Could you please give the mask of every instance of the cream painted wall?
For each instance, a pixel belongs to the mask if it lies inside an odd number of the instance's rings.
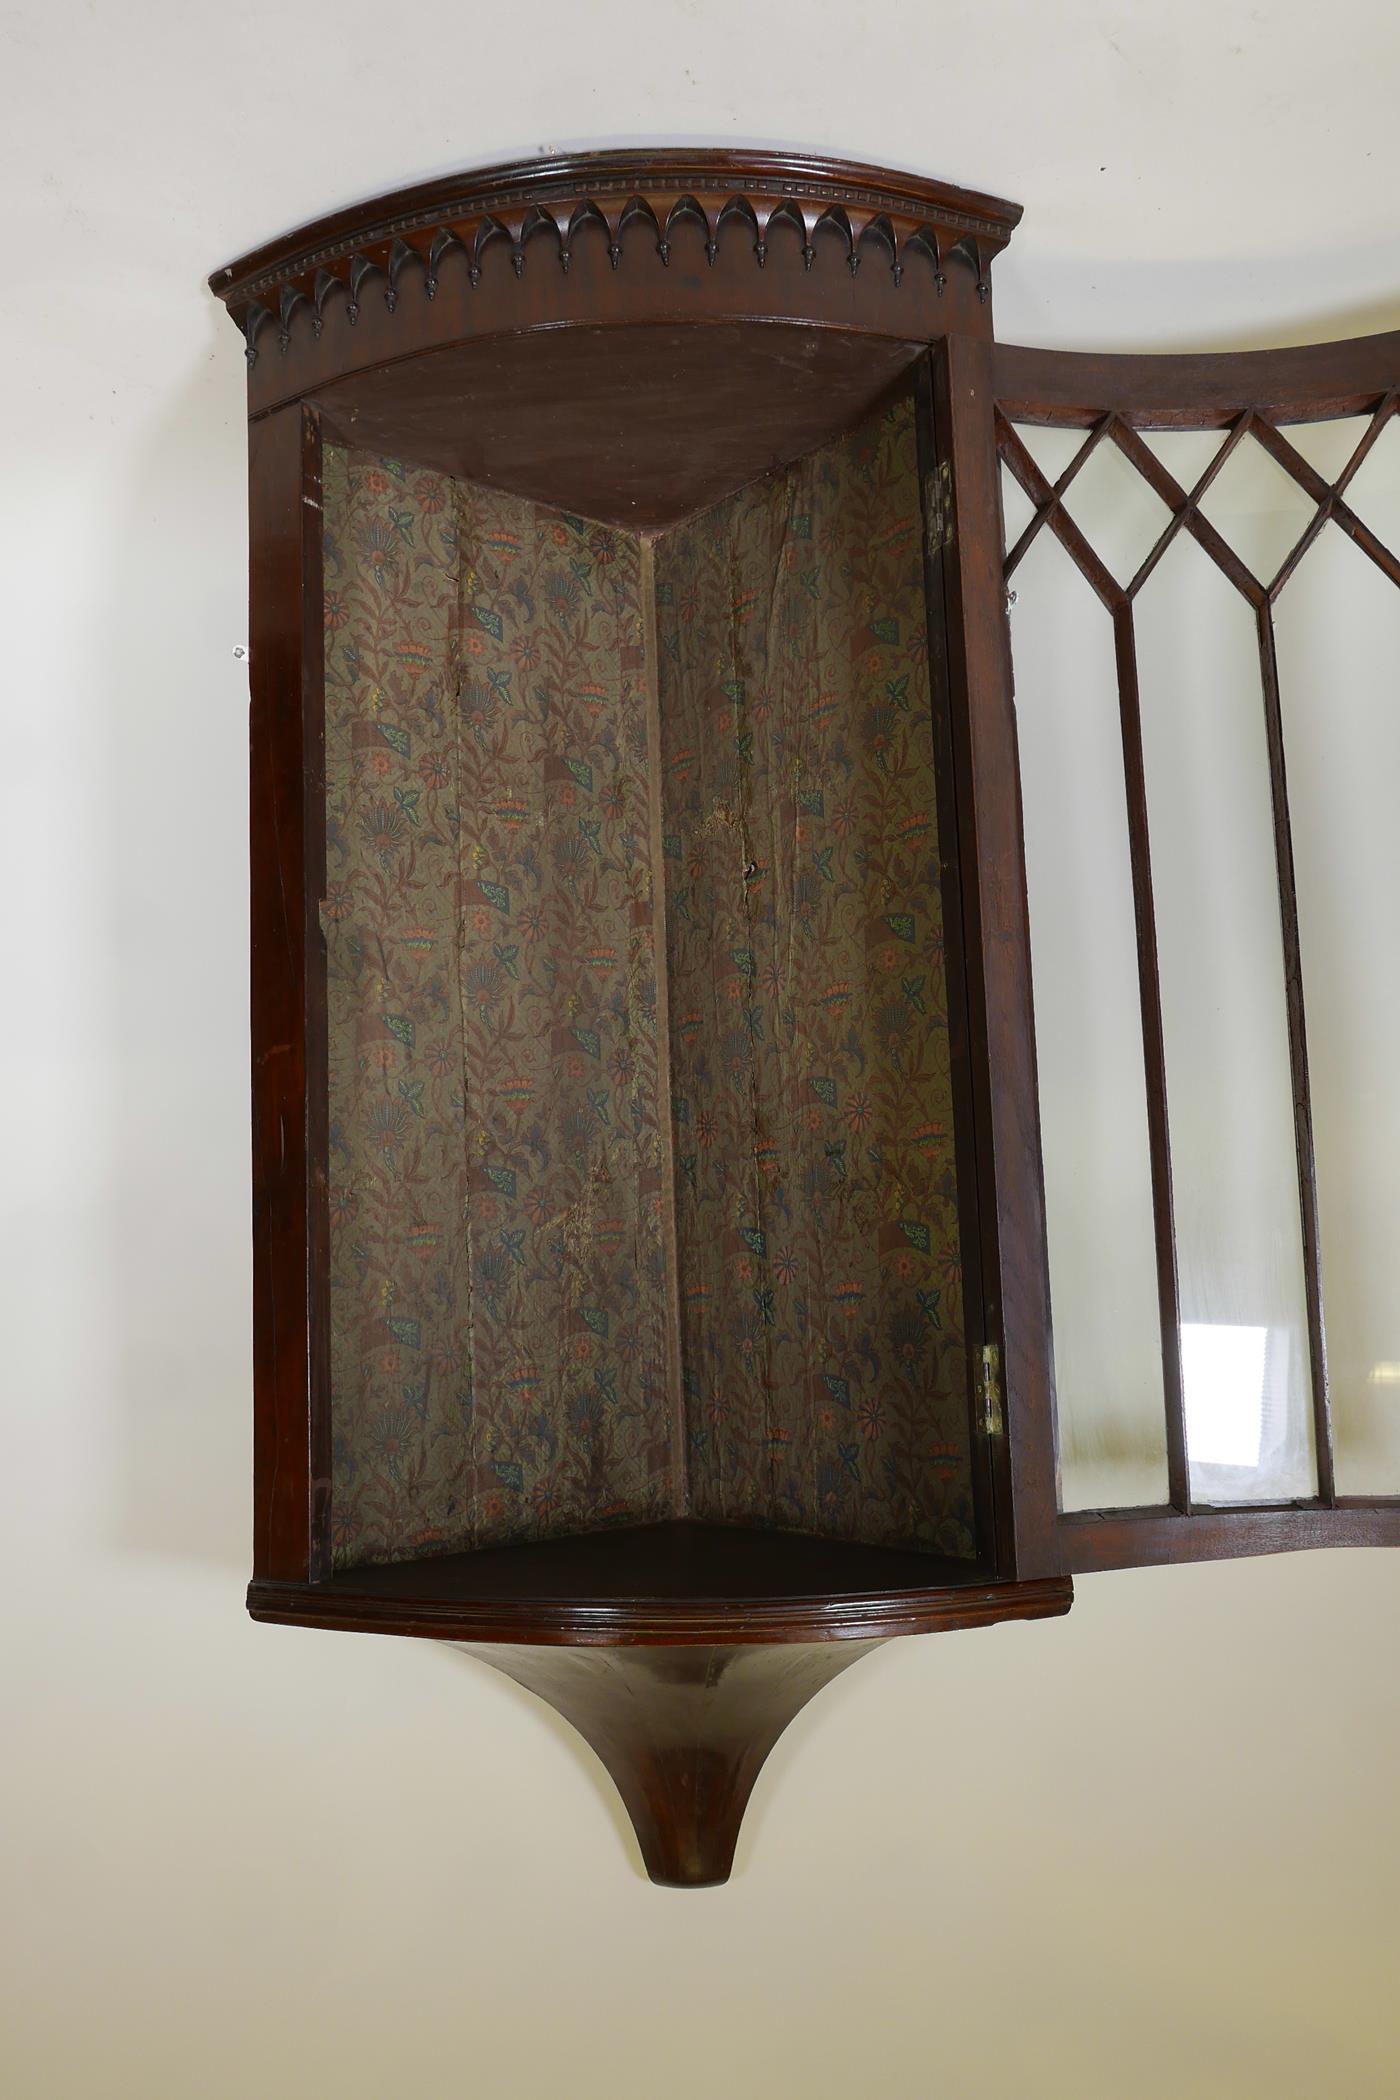
[[[244,785],[242,358],[203,273],[290,222],[414,176],[535,147],[664,137],[801,144],[900,162],[1022,198],[1028,220],[998,274],[1004,337],[1131,346],[1292,339],[1400,321],[1400,19],[1389,6],[997,0],[794,10],[769,0],[485,9],[436,1],[22,2],[0,10],[0,139],[7,203],[3,313],[5,683],[3,1140],[5,1868],[0,2092],[14,2100],[418,2100],[418,2096],[939,2100],[1363,2100],[1400,2091],[1396,2008],[1400,1555],[1324,1556],[1086,1579],[1066,1622],[893,1645],[840,1681],[790,1730],[760,1785],[729,1888],[690,1896],[652,1890],[596,1767],[545,1710],[476,1664],[424,1645],[253,1628],[244,1618],[249,1464]]]

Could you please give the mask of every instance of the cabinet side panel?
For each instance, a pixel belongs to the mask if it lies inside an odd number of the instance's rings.
[[[255,1462],[254,1567],[258,1576],[283,1580],[314,1579],[325,1571],[326,1455],[324,1260],[324,1032],[317,909],[323,864],[320,656],[320,434],[314,416],[292,406],[250,427],[250,790]]]
[[[658,1520],[673,1511],[672,1416],[668,1393],[641,548],[633,538],[563,512],[359,450],[330,451],[327,464],[327,794],[336,1565],[345,1567]]]
[[[976,1550],[954,1118],[915,412],[908,392],[854,432],[676,529],[657,545],[656,571],[682,1336],[693,1514],[970,1557]]]
[[[458,931],[463,910],[457,838],[456,716],[459,574],[454,483],[447,477],[328,445],[325,458],[325,674],[327,879],[323,909],[327,970],[334,1564],[426,1552],[438,1537],[459,1544],[452,1517],[471,1508],[461,1477],[469,1457],[473,1394]]]

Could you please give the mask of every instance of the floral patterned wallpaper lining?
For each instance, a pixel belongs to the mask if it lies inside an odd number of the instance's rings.
[[[656,709],[648,704],[643,549],[627,534],[375,455],[327,447],[325,465],[327,876],[335,1559],[338,1567],[690,1514],[969,1555],[973,1549],[964,1345],[913,415],[909,403],[662,538],[655,547]],[[664,866],[675,1208],[662,1147],[653,835]]]
[[[328,1034],[331,1123],[333,1524],[339,1566],[660,1518],[673,1500],[662,1231],[654,938],[639,546],[625,535],[390,460],[327,448],[325,479]]]
[[[967,1556],[974,1552],[967,1387],[916,441],[912,402],[906,398],[832,447],[740,492],[658,543],[656,570],[681,1321],[692,1513]]]

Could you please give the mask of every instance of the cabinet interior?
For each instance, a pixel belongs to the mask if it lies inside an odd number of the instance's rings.
[[[969,1406],[967,1226],[960,1219],[960,989],[945,957],[944,884],[955,843],[938,674],[942,610],[928,592],[913,346],[753,326],[713,365],[694,349],[720,330],[600,330],[569,354],[568,427],[595,417],[589,460],[550,451],[559,350],[546,336],[529,359],[439,369],[393,399],[384,374],[327,403],[323,468],[327,986],[333,1551],[336,1570],[453,1556],[674,1523],[725,1527],[720,1556],[757,1531],[876,1549],[885,1583],[932,1555],[972,1571],[978,1550]]]

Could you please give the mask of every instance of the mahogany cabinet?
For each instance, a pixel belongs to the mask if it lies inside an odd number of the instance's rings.
[[[1363,1372],[1381,1398],[1338,1464],[1324,1315],[1330,1202],[1341,1248],[1359,1203],[1393,1256],[1400,1234],[1378,1187],[1319,1161],[1307,1056],[1310,915],[1335,866],[1323,809],[1296,869],[1286,758],[1319,724],[1281,675],[1280,619],[1319,548],[1340,540],[1390,596],[1400,565],[1354,492],[1395,433],[1400,337],[1235,358],[1097,358],[997,346],[989,274],[1021,214],[1001,200],[877,169],[768,153],[607,153],[484,171],[379,199],[297,231],[213,275],[247,346],[250,456],[256,1618],[464,1642],[565,1712],[610,1765],[658,1881],[723,1880],[753,1777],[786,1721],[834,1673],[884,1637],[1065,1612],[1076,1569],[1400,1537],[1385,1378],[1400,1380],[1400,1337]],[[1255,454],[1303,500],[1297,532],[1265,573],[1211,505]],[[1219,710],[1158,702],[1176,633],[1234,681]],[[1263,987],[1227,1042],[1233,901],[1264,899],[1238,938]],[[1387,1017],[1363,999],[1343,1031],[1336,1099]],[[1389,1316],[1384,1277],[1349,1313],[1363,1353]],[[1388,845],[1357,842],[1347,879],[1374,892]],[[1369,715],[1326,751],[1364,777]],[[1183,548],[1230,597],[1201,614]],[[1307,451],[1299,428],[1346,434],[1344,453]],[[1017,733],[1045,747],[1023,798]],[[1224,988],[1201,1019],[1192,982],[1215,969]],[[1270,508],[1246,489],[1236,513],[1253,532]]]

